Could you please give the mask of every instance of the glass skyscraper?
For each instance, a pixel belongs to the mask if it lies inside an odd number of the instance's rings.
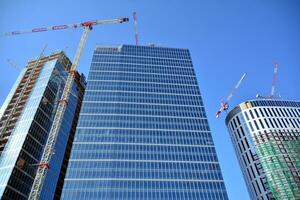
[[[269,99],[258,99],[243,102],[230,111],[226,118],[226,123],[245,179],[251,199],[266,200],[280,200],[285,199],[292,200],[296,200],[300,199],[300,107],[300,102],[294,101],[288,101]]]
[[[0,110],[0,200],[26,200],[28,198],[41,156],[52,125],[59,101],[61,97],[67,76],[71,63],[63,52],[57,52],[48,56],[44,56],[37,60],[32,60],[28,62],[28,66],[24,68],[7,98]],[[46,176],[41,195],[41,199],[46,200],[51,200],[60,196],[62,188],[65,172],[70,150],[77,123],[85,86],[85,81],[84,77],[76,73],[71,95],[69,100],[67,109],[65,113],[55,147],[55,151],[49,164],[50,167]]]
[[[89,73],[86,91],[68,166],[61,199],[173,199],[228,199],[203,104],[189,52],[187,49],[168,48],[149,46],[122,45],[118,46],[104,47],[99,46],[95,49]]]

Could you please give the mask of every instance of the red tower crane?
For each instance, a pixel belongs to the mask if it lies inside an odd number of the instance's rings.
[[[276,63],[275,62],[274,67],[272,82],[271,91],[270,96],[262,96],[258,94],[257,93],[256,98],[268,99],[279,98],[281,97],[279,96],[280,97],[275,97],[275,88],[277,79],[278,69],[278,64]]]
[[[137,22],[137,13],[135,12],[133,12],[134,23],[135,37],[136,46],[138,46],[139,40],[138,29],[137,25],[138,27]]]
[[[68,102],[72,85],[73,85],[74,77],[82,52],[88,37],[89,32],[92,30],[93,26],[98,25],[110,24],[127,22],[130,20],[127,18],[116,18],[118,19],[102,20],[97,20],[82,22],[84,23],[72,24],[59,25],[30,29],[32,30],[16,31],[3,33],[0,35],[9,36],[30,33],[42,32],[46,31],[59,30],[71,28],[76,28],[83,27],[84,29],[83,33],[80,40],[74,59],[67,78],[63,92],[62,97],[59,101],[58,107],[54,119],[53,124],[48,137],[40,163],[36,164],[38,167],[37,171],[30,194],[28,199],[35,200],[39,200],[40,196],[47,171],[50,167],[49,163],[53,154],[59,130],[62,122],[63,116],[67,107]]]
[[[276,82],[277,78],[278,69],[278,65],[279,64],[275,63],[274,68],[273,79],[272,80],[271,95],[270,97],[273,98],[274,97],[275,89]]]
[[[219,110],[215,113],[216,118],[220,118],[219,117],[223,111],[224,111],[228,110],[229,106],[229,104],[228,104],[230,100],[233,96],[235,92],[236,92],[243,80],[246,75],[246,73],[244,73],[240,79],[232,90],[224,102],[223,99],[221,102],[221,106]]]

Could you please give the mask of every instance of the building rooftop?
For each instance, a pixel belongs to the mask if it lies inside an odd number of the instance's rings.
[[[233,108],[227,115],[225,121],[226,125],[227,125],[230,119],[235,115],[245,109],[251,108],[254,107],[268,106],[283,107],[299,107],[300,109],[300,101],[283,100],[275,99],[256,99],[252,100],[248,100],[241,103]]]

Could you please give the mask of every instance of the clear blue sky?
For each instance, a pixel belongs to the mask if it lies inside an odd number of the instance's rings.
[[[280,94],[285,99],[300,100],[299,84],[300,64],[300,1],[294,0],[218,0],[193,0],[162,1],[154,0],[148,1],[130,0],[88,1],[62,0],[42,1],[0,0],[0,32],[28,29],[48,25],[55,25],[79,22],[92,19],[108,19],[118,17],[130,17],[131,22],[126,24],[98,26],[91,33],[81,60],[79,70],[87,75],[93,51],[96,44],[134,44],[134,28],[132,18],[132,11],[138,12],[140,43],[144,45],[154,43],[160,46],[188,48],[191,53],[205,105],[228,193],[230,199],[243,200],[249,199],[245,184],[224,122],[224,114],[219,120],[215,120],[214,113],[219,107],[220,100],[226,97],[243,72],[247,72],[247,76],[239,91],[230,103],[231,107],[245,100],[254,98],[257,92],[266,95],[270,93],[274,61],[279,63],[279,70],[276,94]],[[38,56],[44,44],[48,44],[47,53],[60,49],[66,50],[68,56],[73,59],[82,30],[70,30],[56,31],[7,37],[0,37],[0,102],[1,106],[19,72],[7,64],[6,60],[10,59],[20,67],[24,67],[28,59]]]

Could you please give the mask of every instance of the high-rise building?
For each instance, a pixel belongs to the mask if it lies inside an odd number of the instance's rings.
[[[226,118],[226,124],[230,133],[231,139],[234,145],[235,149],[251,198],[252,199],[266,200],[273,199],[300,199],[300,107],[300,102],[262,99],[260,100],[253,100],[244,102],[235,107],[232,111],[229,112]]]
[[[24,200],[28,198],[41,156],[52,125],[57,108],[65,83],[71,63],[62,51],[50,55],[29,61],[26,68],[23,69],[0,110],[0,200],[13,199]],[[49,164],[50,168],[48,171],[42,190],[41,199],[49,199],[58,198],[61,193],[64,177],[72,143],[77,123],[84,91],[86,85],[84,76],[76,73],[72,91],[60,130],[54,153]]]
[[[121,45],[122,46],[103,47],[99,46],[95,49],[89,73],[86,91],[68,166],[61,199],[162,199],[228,199],[203,104],[189,52],[187,49],[169,48],[150,46],[143,46]]]

